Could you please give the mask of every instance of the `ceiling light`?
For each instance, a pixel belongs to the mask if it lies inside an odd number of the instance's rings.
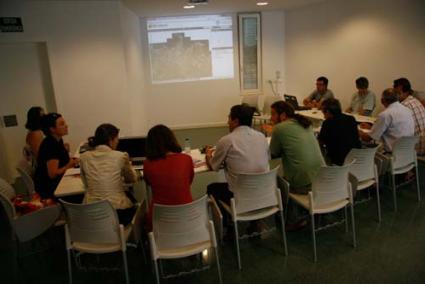
[[[193,5],[186,5],[182,7],[185,9],[191,9],[196,7]]]
[[[268,5],[268,2],[257,2],[257,4],[255,5],[259,6],[263,6]]]

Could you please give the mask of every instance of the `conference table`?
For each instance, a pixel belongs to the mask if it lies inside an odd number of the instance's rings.
[[[58,198],[83,194],[85,193],[85,187],[81,178],[80,172],[80,168],[73,168],[67,170],[61,180],[57,187],[54,195]],[[206,164],[205,159],[205,154],[202,154],[199,149],[192,149],[190,153],[188,153],[192,158],[194,166],[194,170],[195,174],[200,173],[206,172],[209,170]],[[134,169],[139,173],[141,178],[143,178],[143,166],[134,166]]]

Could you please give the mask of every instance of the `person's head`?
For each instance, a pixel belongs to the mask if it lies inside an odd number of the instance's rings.
[[[68,127],[64,119],[61,114],[55,113],[49,113],[45,115],[43,115],[41,120],[43,133],[47,136],[49,135],[52,136],[59,138],[68,134]]]
[[[95,147],[101,145],[105,145],[115,150],[117,147],[119,140],[119,129],[113,125],[111,124],[105,123],[107,124],[102,124],[98,126],[95,132],[94,136],[89,138],[89,144],[91,147]]]
[[[366,95],[368,91],[369,83],[368,79],[365,77],[360,77],[356,79],[355,84],[356,82],[356,87],[358,91],[359,94],[363,96],[364,95]]]
[[[156,125],[150,129],[147,136],[146,145],[146,155],[148,159],[152,160],[165,158],[168,153],[181,153],[182,149],[177,140],[174,134],[167,126],[163,125]]]
[[[322,76],[318,78],[317,77],[316,84],[316,88],[319,93],[325,93],[327,90],[328,83],[328,79],[326,77]]]
[[[387,107],[391,104],[398,101],[399,92],[396,89],[392,88],[388,88],[383,91],[381,99],[381,103],[386,107]]]
[[[41,123],[41,119],[43,115],[44,117],[44,112],[43,108],[39,107],[40,106],[36,106],[30,108],[27,113],[27,121],[25,125],[26,129],[31,130],[29,131],[41,130],[42,126]]]
[[[271,106],[271,120],[273,124],[276,124],[289,119],[293,119],[297,121],[299,123],[305,128],[307,128],[311,125],[311,121],[304,117],[298,114],[296,114],[294,108],[288,103],[284,101],[275,101]]]
[[[329,98],[322,102],[321,107],[321,109],[324,115],[325,119],[327,119],[332,118],[336,116],[341,115],[342,111],[340,102],[339,101],[339,100],[333,98]]]
[[[231,109],[228,118],[228,122],[229,130],[232,131],[239,126],[251,126],[254,112],[253,108],[248,105],[244,104],[240,104],[242,105],[234,105]]]
[[[397,90],[400,93],[406,93],[411,94],[412,92],[411,83],[410,85],[409,79],[401,77],[403,78],[399,78],[393,81],[393,88]]]

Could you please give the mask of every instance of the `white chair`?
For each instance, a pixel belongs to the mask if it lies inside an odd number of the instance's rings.
[[[75,250],[84,253],[101,254],[121,251],[123,258],[125,278],[127,283],[129,283],[128,269],[126,251],[126,241],[130,232],[130,226],[125,231],[123,225],[119,224],[117,213],[109,201],[105,200],[87,204],[73,204],[65,202],[61,200],[65,208],[67,224],[65,226],[65,237],[68,263],[69,283],[72,283],[72,273],[71,250]]]
[[[397,200],[396,191],[395,174],[401,174],[406,173],[415,168],[416,173],[416,177],[417,197],[419,202],[421,200],[419,179],[418,168],[417,156],[415,146],[418,141],[418,136],[411,136],[409,137],[402,137],[397,140],[394,144],[390,161],[390,172],[392,180],[392,186],[394,205],[394,211],[397,211]]]
[[[277,172],[279,167],[277,167],[265,173],[247,174],[239,174],[237,175],[235,188],[232,188],[234,195],[230,202],[230,206],[225,203],[220,201],[223,207],[231,216],[234,223],[238,268],[242,269],[240,254],[238,224],[239,221],[252,221],[262,219],[272,215],[280,211],[280,218],[282,229],[282,237],[285,255],[287,255],[287,245],[286,240],[284,216],[282,200],[280,190],[277,186]]]
[[[25,186],[25,195],[29,197],[31,197],[35,192],[35,187],[34,182],[32,178],[29,174],[26,169],[21,166],[18,166],[16,169],[20,175]]]
[[[345,159],[345,163],[349,163],[354,160],[354,162],[351,166],[349,171],[357,180],[357,186],[354,190],[360,191],[365,189],[369,189],[373,185],[375,185],[376,193],[377,211],[378,217],[378,221],[381,222],[380,196],[379,193],[379,177],[376,164],[374,160],[376,152],[378,147],[373,148],[369,148],[359,149],[353,148],[348,154]]]
[[[10,200],[16,196],[13,187],[1,178],[0,179],[0,203],[3,207],[8,217],[9,223],[12,229],[12,237],[20,242],[25,242],[34,239],[51,227],[58,218],[61,210],[59,206],[51,206],[23,215],[17,214],[14,206]]]
[[[253,94],[251,95],[246,95],[242,96],[242,104],[246,104],[256,109],[257,111],[259,108],[259,102],[258,104],[259,99],[259,95],[257,94]]]
[[[276,102],[281,100],[283,99],[279,96],[265,96],[264,98],[264,102],[262,111],[262,115],[266,115],[270,116],[271,114],[271,105]]]
[[[151,254],[154,265],[156,277],[156,282],[160,284],[160,277],[158,269],[158,260],[163,259],[172,259],[185,257],[198,254],[209,248],[214,248],[219,278],[219,282],[222,283],[221,272],[214,226],[212,221],[208,218],[207,195],[189,204],[177,205],[164,205],[154,204],[153,213],[153,232],[149,232],[149,238],[151,250]]]
[[[312,183],[312,191],[307,195],[289,193],[289,197],[298,204],[309,211],[311,218],[311,224],[313,247],[314,262],[317,262],[316,241],[315,232],[324,229],[322,228],[315,229],[315,215],[330,213],[344,208],[346,231],[348,231],[347,214],[346,206],[349,205],[351,210],[353,241],[353,246],[356,247],[356,239],[354,215],[353,199],[351,187],[348,177],[349,171],[352,164],[351,163],[340,167],[336,166],[329,167],[327,166],[322,166]],[[332,226],[332,224],[324,227],[325,228]]]

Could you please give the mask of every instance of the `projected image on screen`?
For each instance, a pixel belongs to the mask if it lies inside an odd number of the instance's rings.
[[[151,19],[147,21],[152,82],[155,83],[163,83],[202,80],[233,78],[233,46],[232,19],[230,16],[211,15],[205,16],[166,17]]]

